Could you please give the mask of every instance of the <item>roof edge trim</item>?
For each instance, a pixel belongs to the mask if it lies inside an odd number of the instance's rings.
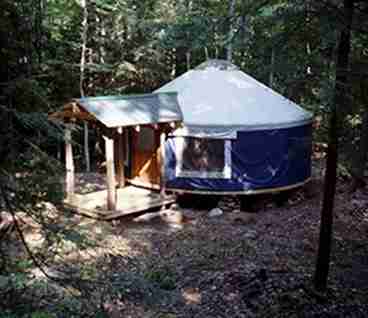
[[[189,128],[198,129],[204,128],[209,129],[214,128],[212,129],[217,129],[221,128],[228,129],[243,131],[259,130],[266,129],[275,129],[288,128],[302,126],[313,123],[313,118],[309,118],[307,119],[306,119],[281,123],[271,124],[247,125],[240,125],[226,126],[226,127],[218,125],[192,125],[189,123],[184,123],[183,126],[185,126]]]
[[[73,98],[72,101],[77,102],[77,103],[86,100],[94,101],[105,100],[120,100],[125,99],[123,100],[130,99],[145,98],[154,96],[163,95],[175,95],[179,94],[175,91],[171,91],[169,92],[157,92],[142,94],[136,94],[120,95],[100,96],[93,96],[81,98]]]

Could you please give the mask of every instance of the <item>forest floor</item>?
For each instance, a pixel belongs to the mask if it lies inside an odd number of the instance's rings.
[[[96,316],[98,311],[108,317],[156,317],[160,318],[191,317],[368,317],[368,190],[362,190],[353,194],[348,193],[348,184],[340,180],[337,191],[332,249],[332,257],[327,292],[322,294],[313,291],[313,278],[318,244],[322,179],[321,170],[317,169],[309,186],[294,192],[282,207],[278,207],[271,196],[264,196],[256,202],[258,212],[253,214],[241,212],[236,198],[230,197],[223,198],[218,205],[224,214],[210,217],[208,209],[199,209],[174,207],[175,213],[179,211],[185,218],[179,222],[168,222],[159,218],[125,219],[112,223],[93,220],[62,210],[49,209],[55,232],[60,234],[59,240],[48,240],[37,225],[24,226],[26,238],[33,250],[47,249],[49,267],[45,267],[47,274],[59,279],[66,287],[61,289],[50,280],[48,287],[37,291],[32,297],[41,296],[42,301],[34,305],[37,309],[52,313],[50,317],[75,316]],[[30,274],[38,281],[44,278],[38,269],[30,269]]]

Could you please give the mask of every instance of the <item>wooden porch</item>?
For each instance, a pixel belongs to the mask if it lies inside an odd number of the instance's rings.
[[[150,94],[123,96],[95,97],[76,99],[65,105],[62,110],[49,115],[50,120],[63,120],[65,128],[65,163],[66,169],[65,184],[66,204],[80,213],[100,219],[107,220],[165,205],[175,201],[174,196],[170,196],[165,193],[165,175],[164,171],[165,155],[165,143],[167,134],[174,129],[182,121],[182,114],[177,101],[177,93]],[[77,121],[89,122],[93,128],[100,131],[105,141],[105,164],[106,172],[101,186],[93,191],[78,191],[73,154],[73,145],[72,134]],[[144,183],[148,189],[155,188],[160,191],[149,190],[130,185],[134,182]],[[89,158],[89,151],[87,146],[85,150],[86,158]],[[88,145],[88,138],[85,138],[85,145]],[[126,177],[126,169],[129,173]]]
[[[76,192],[64,202],[66,206],[74,210],[78,213],[86,216],[102,220],[111,220],[141,212],[154,208],[158,208],[175,202],[175,195],[168,195],[156,190],[152,190],[132,185],[128,185],[124,187],[116,189],[116,208],[113,210],[109,210],[107,204],[108,191],[104,181],[104,175],[90,174],[81,174],[76,176]]]

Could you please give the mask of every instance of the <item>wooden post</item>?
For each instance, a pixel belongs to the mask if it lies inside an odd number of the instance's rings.
[[[73,157],[72,140],[72,127],[74,127],[70,124],[66,125],[65,132],[65,153],[66,175],[66,200],[70,202],[73,199],[75,188],[74,163]]]
[[[121,188],[125,186],[124,162],[124,155],[125,151],[124,150],[124,133],[123,128],[120,127],[118,130],[118,133],[115,139],[115,145],[116,151],[115,149],[116,161],[115,159],[116,165],[116,170],[118,187]]]
[[[87,121],[84,121],[84,151],[86,168],[86,172],[90,172],[90,162],[89,145],[89,130]]]
[[[160,135],[160,161],[159,159],[160,165],[160,191],[161,195],[165,195],[166,188],[165,171],[165,148],[166,134],[163,130]]]
[[[113,139],[108,137],[104,136],[105,144],[106,161],[107,179],[107,206],[108,210],[116,210],[116,195],[115,180],[114,157],[114,144]]]

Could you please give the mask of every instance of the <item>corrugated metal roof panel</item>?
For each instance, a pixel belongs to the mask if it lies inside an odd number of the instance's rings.
[[[124,126],[129,126],[147,124],[151,124],[176,121],[182,121],[182,114],[177,99],[177,94],[174,92],[168,92],[166,93],[160,93],[136,95],[97,97],[93,97],[77,99],[75,101],[88,112],[92,114],[101,122],[106,126],[110,128]]]

